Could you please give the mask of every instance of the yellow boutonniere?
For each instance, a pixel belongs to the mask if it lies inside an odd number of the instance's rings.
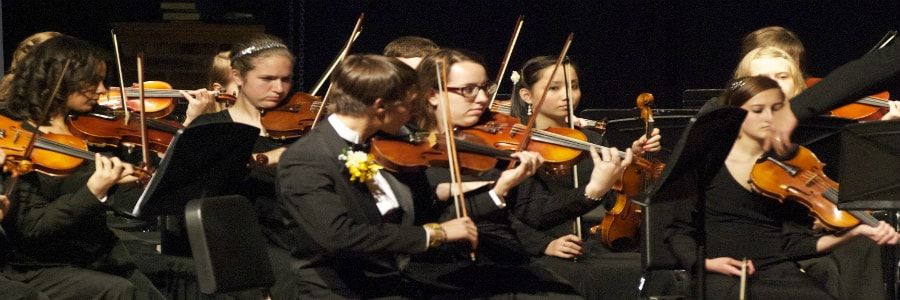
[[[374,176],[384,167],[375,162],[373,155],[360,151],[352,151],[346,148],[342,152],[338,157],[339,160],[345,161],[345,165],[348,169],[349,173],[351,176],[350,181],[359,181],[360,183],[364,183],[374,179]]]

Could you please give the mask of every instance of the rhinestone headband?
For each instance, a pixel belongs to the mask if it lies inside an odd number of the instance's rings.
[[[251,46],[240,51],[232,57],[232,60],[236,59],[240,57],[244,56],[267,49],[274,48],[288,48],[284,44],[272,42],[269,42],[258,45]]]
[[[730,84],[729,89],[733,91],[736,90],[744,85],[746,83],[742,80],[738,80],[740,81],[736,81]]]

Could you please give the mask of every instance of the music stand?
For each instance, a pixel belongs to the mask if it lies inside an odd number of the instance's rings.
[[[181,129],[177,132],[162,161],[145,190],[134,206],[131,215],[139,216],[183,215],[185,205],[192,199],[235,194],[241,182],[249,171],[247,165],[250,159],[253,146],[259,133],[259,129],[248,125],[237,123],[212,123]]]
[[[673,150],[659,179],[642,195],[644,220],[642,228],[642,263],[648,285],[642,291],[644,296],[655,293],[664,293],[670,291],[661,291],[660,285],[655,278],[656,270],[672,270],[681,268],[680,262],[695,261],[697,265],[683,267],[696,267],[697,282],[696,287],[699,291],[694,296],[701,300],[703,296],[703,240],[697,240],[696,244],[701,246],[694,257],[686,253],[675,253],[668,243],[667,228],[674,220],[676,213],[690,215],[695,206],[691,199],[700,199],[700,193],[705,185],[721,168],[735,140],[746,115],[746,111],[736,107],[722,107],[701,113],[688,124]],[[699,224],[698,232],[703,232],[702,227],[703,222],[702,218],[695,223]],[[702,203],[698,203],[699,209],[703,212]],[[669,276],[658,276],[663,279]]]
[[[723,89],[686,89],[682,94],[682,108],[693,108],[698,109],[702,107],[706,102],[713,98],[719,97],[725,90]]]
[[[644,134],[644,123],[640,116],[640,111],[636,109],[589,109],[582,112],[581,116],[588,119],[596,120],[607,119],[607,124],[605,136],[610,145],[622,148],[622,147],[629,148],[633,141]],[[679,137],[691,120],[696,114],[698,110],[688,109],[653,109],[655,127],[660,129],[660,134],[664,137],[661,141],[661,145],[663,149],[664,156],[670,154],[677,141],[674,137]]]
[[[887,121],[856,124],[847,126],[841,131],[840,170],[841,177],[838,195],[838,208],[848,210],[885,210],[890,211],[888,221],[896,227],[897,223],[896,211],[900,210],[900,150],[900,121]],[[884,251],[883,256],[883,273],[887,295],[896,299],[898,287],[896,280],[900,267],[897,263],[897,255],[895,251]]]
[[[862,123],[846,126],[841,132],[841,148],[840,171],[841,176],[839,194],[839,208],[850,210],[861,210],[865,209],[880,210],[900,210],[900,163],[900,121]]]

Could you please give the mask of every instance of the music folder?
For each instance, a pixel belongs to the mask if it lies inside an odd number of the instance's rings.
[[[896,210],[900,209],[900,121],[876,121],[845,126],[841,133],[840,165],[839,170],[840,174],[838,204],[839,208],[849,210],[872,209]]]
[[[239,184],[249,172],[248,163],[251,157],[253,146],[259,133],[259,129],[245,124],[235,123],[213,123],[194,126],[178,130],[156,171],[131,212],[132,215],[140,217],[146,216],[179,215],[183,214],[185,205],[192,199],[236,194]]]

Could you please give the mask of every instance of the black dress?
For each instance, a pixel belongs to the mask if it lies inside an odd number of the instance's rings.
[[[558,238],[572,233],[572,219],[600,206],[612,207],[615,200],[614,193],[610,191],[600,202],[585,198],[585,186],[589,181],[594,165],[588,153],[577,163],[579,188],[574,188],[571,175],[560,177],[540,173],[520,185],[515,213],[519,222],[513,223],[524,245],[528,252],[536,258],[536,263],[548,269],[570,282],[577,291],[587,299],[635,299],[638,295],[637,290],[641,274],[640,256],[637,252],[616,253],[601,243],[597,236],[584,235],[583,255],[576,260],[571,260],[545,255],[544,251],[548,244]],[[600,134],[590,130],[583,130],[589,142],[600,145],[607,145],[606,139]],[[523,234],[530,231],[537,231],[537,234]]]
[[[801,271],[795,260],[818,255],[816,248],[817,237],[810,230],[811,220],[806,209],[795,202],[783,203],[746,190],[731,175],[727,168],[723,166],[703,191],[705,202],[704,208],[705,224],[706,258],[728,257],[739,260],[746,258],[753,261],[756,272],[748,277],[747,293],[751,299],[832,299],[821,283]],[[707,272],[705,286],[707,299],[733,299],[739,296],[739,277]]]

